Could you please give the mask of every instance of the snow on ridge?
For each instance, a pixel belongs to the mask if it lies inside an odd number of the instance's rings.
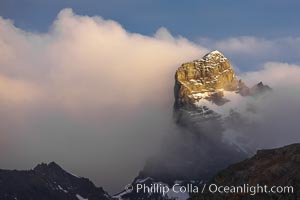
[[[68,191],[64,189],[59,185],[58,184],[58,188],[62,191],[66,193],[68,193]]]
[[[209,108],[215,112],[223,116],[229,116],[229,115],[232,111],[236,111],[240,113],[242,113],[247,116],[248,119],[253,119],[253,113],[247,111],[250,105],[255,103],[255,99],[251,97],[246,97],[242,96],[234,91],[224,91],[224,98],[230,100],[224,104],[220,106],[210,101],[203,98],[198,100],[195,104],[196,106],[200,107],[205,106]],[[200,96],[200,94],[194,94],[196,97]]]
[[[124,190],[124,191],[121,192],[113,196],[114,199],[122,200],[122,196],[128,193],[130,192],[128,192]]]
[[[224,57],[225,57],[222,53],[217,50],[214,50],[210,52],[205,56],[212,56],[216,55],[216,54],[221,56]]]
[[[82,195],[76,194],[77,199],[80,200],[88,200],[88,198],[86,199],[81,196]]]
[[[69,172],[68,171],[69,174],[77,178],[81,178],[81,177]]]
[[[221,54],[222,56],[222,53],[217,50],[214,50],[209,53],[211,54]]]
[[[134,182],[137,183],[143,183],[147,181],[148,180],[154,180],[150,177],[146,177],[148,178],[140,179],[138,179]]]

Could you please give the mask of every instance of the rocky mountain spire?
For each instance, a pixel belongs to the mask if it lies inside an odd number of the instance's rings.
[[[265,85],[261,82],[251,88],[247,87],[245,83],[241,80],[237,79],[234,72],[229,60],[221,53],[216,50],[205,55],[202,59],[182,64],[177,70],[175,76],[175,85],[174,89],[175,103],[175,109],[183,106],[188,107],[195,106],[195,102],[196,103],[204,99],[218,105],[222,105],[230,101],[224,96],[224,92],[229,91],[234,92],[242,96],[256,96],[272,89],[270,87]]]
[[[182,64],[176,72],[175,77],[175,106],[180,106],[188,104],[193,104],[199,99],[203,98],[207,98],[213,93],[219,92],[220,96],[223,90],[232,91],[237,90],[238,86],[238,81],[235,76],[234,72],[228,59],[220,52],[215,50],[205,55],[202,59]]]

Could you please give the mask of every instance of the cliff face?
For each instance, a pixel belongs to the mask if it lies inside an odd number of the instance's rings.
[[[202,59],[187,63],[183,64],[176,72],[175,77],[175,105],[180,106],[188,104],[193,104],[198,100],[202,98],[209,98],[212,94],[216,94],[222,96],[223,91],[233,91],[238,89],[238,81],[236,78],[233,70],[228,59],[224,55],[218,51],[212,51],[204,56]]]

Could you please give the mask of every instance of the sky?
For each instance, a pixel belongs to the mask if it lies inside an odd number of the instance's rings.
[[[298,25],[299,14],[298,9],[300,5],[300,1],[292,0],[283,1],[279,0],[263,0],[241,1],[236,0],[220,1],[212,0],[203,1],[191,0],[183,2],[176,0],[172,1],[160,0],[147,1],[131,0],[122,1],[114,0],[109,1],[95,0],[79,1],[81,0],[55,0],[51,1],[47,0],[24,0],[20,1],[14,0],[0,0],[0,16],[13,20],[16,26],[26,31],[42,33],[48,32],[58,13],[65,8],[72,8],[74,12],[80,15],[100,16],[104,19],[109,19],[119,22],[128,32],[137,33],[149,36],[153,35],[159,28],[164,27],[174,36],[181,36],[197,43],[203,44],[212,48],[219,48],[237,65],[243,70],[247,70],[260,67],[262,63],[270,60],[282,62],[298,62],[297,57],[297,52],[291,55],[283,55],[279,51],[274,59],[273,53],[271,56],[263,55],[254,60],[250,57],[248,62],[242,62],[246,59],[241,57],[240,52],[234,52],[230,51],[226,48],[222,48],[211,43],[223,43],[223,47],[227,45],[227,41],[233,38],[242,40],[240,45],[244,46],[250,44],[243,37],[251,38],[250,45],[259,45],[266,42],[278,42],[278,48],[289,40],[296,39],[300,33],[300,28]]]
[[[1,16],[15,20],[17,26],[27,30],[38,31],[47,31],[49,27],[59,11],[64,8],[71,8],[78,14],[91,16],[98,15],[106,19],[111,19],[117,21],[130,31],[150,35],[154,33],[159,27],[166,27],[174,34],[183,36],[193,40],[199,37],[219,38],[223,38],[249,35],[258,37],[275,38],[289,36],[298,36],[300,32],[300,28],[298,24],[299,15],[298,10],[300,2],[295,0],[254,0],[250,1],[228,0],[224,1],[208,0],[191,0],[185,1],[175,0],[171,1],[163,0],[144,1],[136,0],[126,0],[122,1],[116,0],[107,1],[99,0],[88,0],[84,1],[78,0],[55,0],[51,1],[43,0],[1,0],[0,5],[0,10]]]
[[[157,152],[163,137],[172,130],[172,116],[174,73],[181,64],[201,57],[211,50],[217,49],[224,53],[230,60],[236,73],[250,86],[262,80],[279,92],[263,109],[269,125],[258,132],[263,139],[260,147],[274,147],[297,141],[299,137],[292,130],[298,130],[299,97],[300,53],[300,27],[296,24],[300,14],[296,12],[300,4],[296,1],[192,1],[171,1],[95,1],[63,0],[57,1],[35,0],[0,0],[0,146],[1,168],[16,169],[28,169],[34,167],[37,163],[55,161],[73,173],[90,178],[97,184],[112,192],[120,191],[122,187],[132,181],[143,167],[146,159]],[[292,114],[290,118],[285,115],[275,115],[286,111]],[[270,133],[274,133],[279,137],[271,137]]]

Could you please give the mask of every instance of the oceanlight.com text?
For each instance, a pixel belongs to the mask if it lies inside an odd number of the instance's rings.
[[[270,193],[279,194],[290,194],[294,193],[294,186],[277,186],[259,185],[261,184],[253,185],[245,184],[238,186],[228,186],[213,184],[194,185],[192,184],[183,185],[175,184],[172,186],[165,184],[155,183],[148,185],[144,184],[128,185],[124,188],[128,192],[142,193],[155,194],[161,194],[164,196],[170,192],[177,193],[186,193],[193,194],[202,193],[223,194],[248,194],[252,196],[257,194],[261,194],[265,193],[266,194]]]

